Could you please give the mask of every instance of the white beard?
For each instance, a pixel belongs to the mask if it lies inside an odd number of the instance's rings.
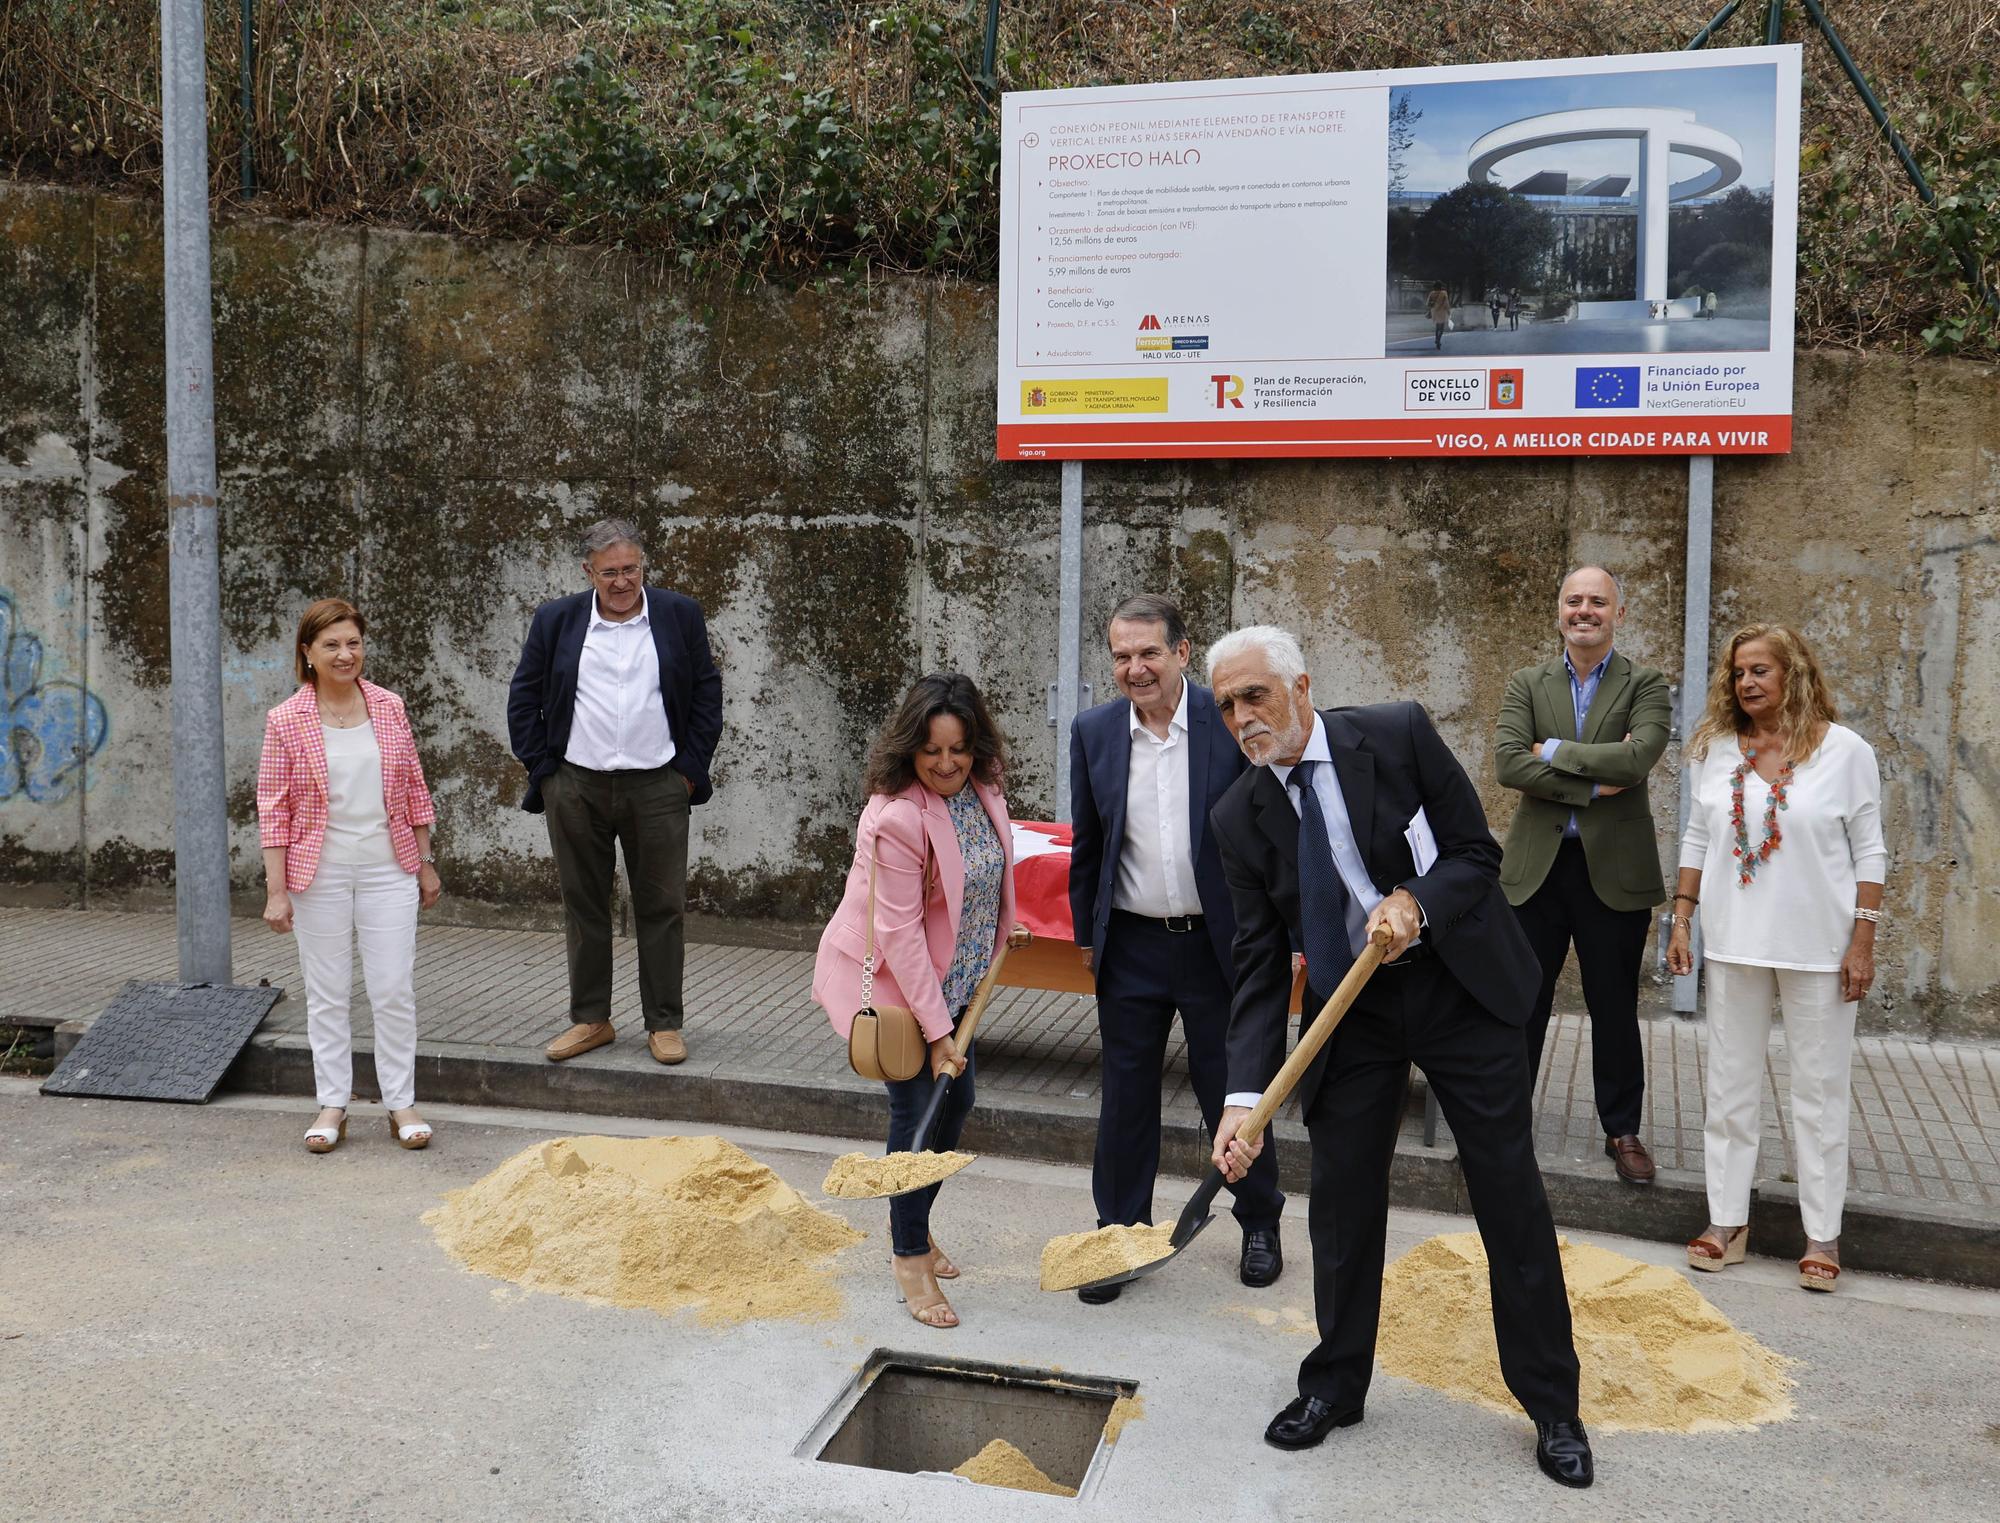
[[[1254,766],[1269,766],[1280,756],[1292,754],[1301,749],[1307,736],[1305,727],[1295,716],[1284,731],[1265,731],[1249,738],[1259,744],[1260,756],[1251,758]]]

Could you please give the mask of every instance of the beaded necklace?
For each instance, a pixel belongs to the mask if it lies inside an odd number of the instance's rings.
[[[1731,776],[1731,805],[1730,816],[1735,838],[1733,853],[1739,864],[1739,887],[1747,887],[1753,880],[1758,866],[1777,850],[1782,840],[1777,818],[1779,811],[1787,809],[1786,792],[1793,773],[1793,762],[1787,758],[1775,779],[1769,786],[1769,796],[1763,820],[1764,839],[1754,851],[1750,848],[1745,816],[1744,781],[1758,754],[1753,747],[1746,750]]]

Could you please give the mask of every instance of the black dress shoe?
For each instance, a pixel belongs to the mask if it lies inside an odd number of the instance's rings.
[[[1283,1258],[1278,1228],[1249,1229],[1244,1234],[1239,1266],[1239,1277],[1246,1286],[1257,1288],[1267,1287],[1278,1279],[1283,1269]]]
[[[1587,1433],[1580,1420],[1536,1422],[1537,1437],[1536,1460],[1543,1473],[1564,1486],[1581,1489],[1591,1486],[1594,1476],[1593,1460]]]
[[[1289,1403],[1268,1424],[1264,1436],[1266,1442],[1281,1449],[1300,1450],[1316,1446],[1334,1429],[1358,1424],[1364,1415],[1361,1407],[1342,1410],[1319,1398],[1302,1396]]]
[[[1085,1304],[1098,1305],[1110,1303],[1118,1299],[1123,1290],[1123,1282],[1106,1285],[1080,1287],[1077,1291],[1078,1299]]]

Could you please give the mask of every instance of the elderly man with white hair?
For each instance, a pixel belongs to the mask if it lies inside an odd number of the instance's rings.
[[[1362,1419],[1379,1317],[1389,1176],[1412,1061],[1422,1067],[1450,1125],[1489,1264],[1495,1332],[1503,1377],[1537,1429],[1537,1464],[1562,1485],[1588,1487],[1594,1475],[1588,1436],[1578,1417],[1578,1367],[1557,1241],[1533,1147],[1529,1078],[1522,1030],[1540,985],[1539,965],[1497,883],[1501,856],[1470,780],[1416,702],[1315,710],[1305,661],[1295,638],[1275,626],[1253,626],[1221,638],[1208,652],[1209,679],[1221,717],[1252,765],[1214,806],[1210,821],[1237,917],[1227,1105],[1216,1133],[1214,1162],[1230,1180],[1241,1177],[1262,1149],[1235,1134],[1285,1059],[1292,950],[1306,955],[1309,1013],[1317,1012],[1379,925],[1389,930],[1387,957],[1297,1087],[1311,1148],[1310,1230],[1319,1343],[1300,1366],[1297,1397],[1270,1422],[1264,1437],[1276,1447],[1301,1450]]]

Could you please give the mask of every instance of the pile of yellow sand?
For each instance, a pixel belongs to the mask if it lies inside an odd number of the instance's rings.
[[[1144,1418],[1144,1399],[1137,1396],[1121,1396],[1114,1401],[1103,1428],[1103,1435],[1105,1443],[1115,1443],[1128,1423]]]
[[[997,1438],[988,1443],[977,1455],[955,1468],[952,1474],[973,1480],[981,1484],[1063,1497],[1076,1497],[1076,1489],[1059,1484],[1042,1472],[1027,1455],[1006,1440]]]
[[[1581,1370],[1581,1417],[1588,1427],[1610,1431],[1697,1432],[1746,1428],[1792,1416],[1787,1360],[1740,1332],[1679,1273],[1598,1248],[1564,1241],[1560,1249]],[[1502,1379],[1492,1327],[1486,1257],[1476,1232],[1432,1237],[1386,1270],[1377,1358],[1387,1372],[1506,1413],[1520,1411]]]
[[[816,1263],[864,1236],[840,1219],[809,1204],[767,1168],[719,1137],[629,1139],[589,1136],[552,1140],[521,1152],[466,1189],[455,1191],[424,1218],[445,1250],[467,1268],[537,1290],[666,1312],[696,1306],[704,1323],[726,1323],[758,1318],[826,1319],[838,1314],[842,1301],[829,1272]]]
[[[1042,1254],[1040,1282],[1042,1291],[1067,1290],[1125,1273],[1169,1256],[1174,1222],[1148,1226],[1112,1226],[1058,1237],[1047,1242]]]
[[[834,1161],[821,1187],[825,1195],[845,1199],[870,1199],[906,1192],[941,1181],[967,1166],[977,1155],[950,1151],[872,1155],[858,1152],[842,1155]]]

